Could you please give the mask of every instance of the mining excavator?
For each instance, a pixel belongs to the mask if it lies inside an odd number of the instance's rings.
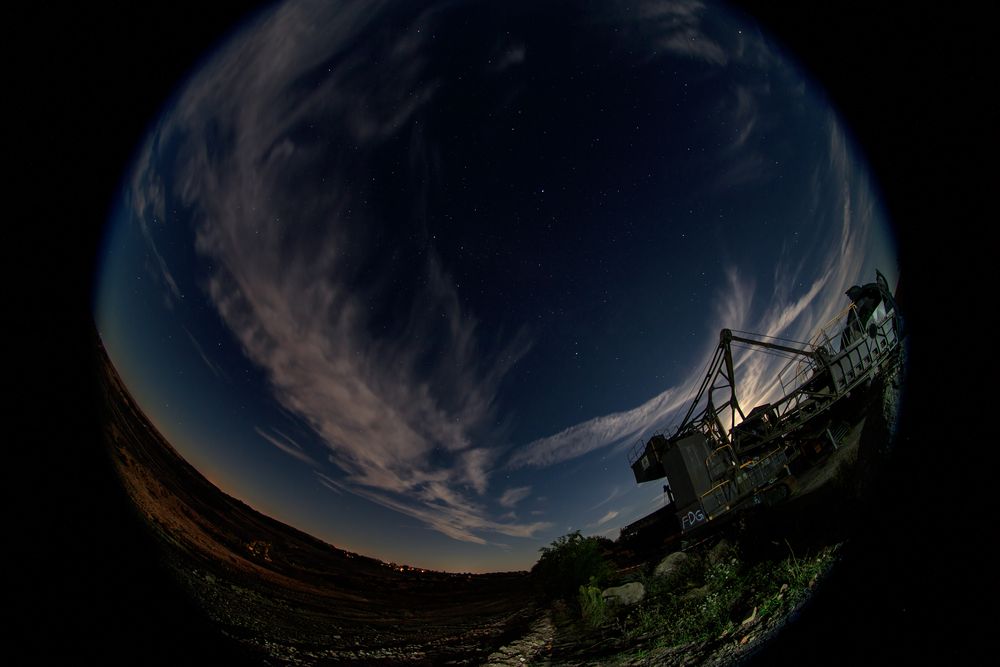
[[[857,396],[863,396],[874,380],[898,362],[904,327],[885,277],[876,270],[876,282],[848,289],[849,305],[805,343],[724,328],[703,381],[681,422],[670,434],[657,433],[635,444],[627,458],[638,484],[666,478],[664,508],[622,529],[623,539],[635,534],[651,524],[667,525],[667,533],[684,535],[694,531],[703,532],[709,523],[759,505],[772,505],[787,499],[795,475],[816,465],[825,451],[837,448],[856,412]],[[786,357],[788,361],[777,376],[781,397],[745,412],[739,401],[733,354],[734,346]]]

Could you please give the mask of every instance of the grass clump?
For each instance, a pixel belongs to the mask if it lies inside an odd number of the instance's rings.
[[[631,640],[639,636],[657,634],[666,645],[678,645],[715,636],[733,625],[733,617],[743,592],[740,580],[741,564],[736,557],[703,567],[698,567],[697,560],[685,570],[689,578],[685,586],[678,586],[667,592],[659,591],[653,586],[654,594],[649,596],[644,605],[632,612],[623,625],[625,639]]]
[[[583,620],[590,626],[595,628],[601,626],[609,619],[610,615],[607,603],[603,597],[601,588],[595,585],[593,579],[591,584],[579,586],[578,602],[580,607]]]
[[[830,564],[832,554],[828,549],[815,556],[799,558],[789,547],[789,555],[786,559],[746,563],[737,554],[713,564],[703,565],[695,557],[686,562],[683,573],[678,572],[667,581],[660,577],[645,577],[646,598],[634,607],[603,617],[605,624],[613,624],[625,642],[633,643],[639,640],[643,646],[674,646],[711,639],[733,632],[756,610],[756,617],[761,618],[784,613],[803,599],[811,587]]]

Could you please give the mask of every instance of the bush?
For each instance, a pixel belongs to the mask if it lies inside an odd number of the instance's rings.
[[[595,537],[582,537],[579,530],[555,539],[549,546],[540,549],[542,555],[531,571],[532,577],[542,597],[547,600],[561,599],[577,602],[581,586],[600,587],[606,583],[613,571],[610,565],[601,552],[601,541]]]

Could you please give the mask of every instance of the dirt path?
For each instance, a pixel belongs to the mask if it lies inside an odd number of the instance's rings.
[[[534,622],[529,630],[523,637],[501,648],[490,655],[485,663],[486,667],[519,667],[523,665],[548,665],[552,664],[549,656],[551,652],[556,630],[553,620],[553,614],[550,609],[544,615]]]
[[[810,586],[804,598],[783,614],[766,617],[757,616],[756,612],[742,624],[716,638],[677,646],[657,646],[658,635],[652,634],[627,642],[611,637],[599,631],[592,631],[586,641],[580,635],[581,628],[571,620],[566,609],[549,610],[533,623],[529,631],[521,638],[492,653],[484,664],[488,667],[611,667],[647,667],[700,665],[714,667],[741,663],[748,660],[780,632],[809,603],[814,586]],[[817,577],[814,585],[819,585],[829,572],[828,568],[824,575]]]

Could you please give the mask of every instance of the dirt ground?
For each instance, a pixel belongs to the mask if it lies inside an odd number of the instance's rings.
[[[655,637],[639,638],[636,649],[646,640],[651,649],[623,653],[621,643],[600,634],[583,632],[565,604],[545,609],[535,601],[528,572],[479,575],[439,573],[395,566],[336,548],[263,515],[219,490],[184,461],[144,416],[105,356],[103,384],[107,406],[106,437],[123,485],[151,531],[174,578],[203,609],[218,632],[239,646],[249,661],[262,664],[509,665],[651,665],[728,664],[745,660],[774,637],[797,612],[798,606],[783,616],[754,620],[729,635],[681,647],[655,648]],[[876,427],[857,422],[821,468],[801,476],[790,500],[757,519],[749,532],[765,550],[792,534],[802,549],[836,546],[849,535],[850,521],[834,494],[842,492],[843,475],[856,468],[865,433]],[[870,437],[886,438],[882,431]]]
[[[174,577],[205,611],[219,632],[237,642],[246,654],[267,664],[481,664],[493,650],[525,632],[537,614],[526,571],[477,575],[434,572],[390,564],[339,549],[259,513],[213,486],[171,448],[132,400],[110,363],[106,361],[103,381],[108,410],[105,434],[125,489],[152,532]]]

